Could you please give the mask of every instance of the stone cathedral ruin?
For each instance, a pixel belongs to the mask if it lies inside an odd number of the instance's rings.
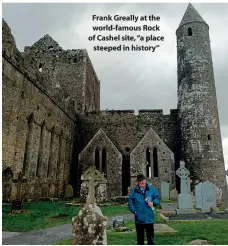
[[[31,46],[26,46],[23,53],[18,51],[15,40],[7,23],[3,20],[2,24],[3,38],[2,57],[3,65],[2,76],[3,84],[2,88],[3,96],[3,147],[2,166],[3,200],[8,201],[18,198],[37,200],[42,196],[61,197],[67,184],[72,184],[75,196],[80,194],[81,174],[93,164],[107,179],[107,197],[127,195],[131,180],[138,172],[143,172],[158,189],[162,181],[168,182],[171,188],[179,187],[179,182],[175,173],[179,166],[181,159],[185,161],[193,185],[208,180],[217,185],[222,191],[224,202],[228,195],[225,174],[225,170],[217,103],[208,25],[190,3],[176,32],[177,42],[177,67],[178,79],[177,84],[178,98],[177,109],[170,109],[170,114],[164,115],[161,109],[140,110],[137,116],[133,110],[100,110],[100,83],[86,50],[81,49],[65,50],[47,34]]]

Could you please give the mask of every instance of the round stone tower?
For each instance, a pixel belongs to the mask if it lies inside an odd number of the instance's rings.
[[[190,177],[194,184],[209,180],[222,189],[223,202],[228,197],[223,153],[217,104],[214,76],[209,34],[209,26],[190,3],[176,32],[177,38],[177,52],[178,74],[178,105],[182,146],[182,154],[190,173]]]

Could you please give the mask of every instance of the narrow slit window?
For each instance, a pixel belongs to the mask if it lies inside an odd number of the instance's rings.
[[[154,171],[153,169],[154,173],[154,177],[158,177],[158,159],[157,152],[157,148],[154,148],[153,151],[153,163]]]
[[[211,140],[211,136],[212,135],[208,134],[208,140]]]
[[[102,150],[102,170],[101,170],[103,174],[104,172],[105,176],[107,173],[106,169],[107,171],[106,162],[106,150],[104,147]]]
[[[99,161],[100,163],[99,149],[96,149],[95,152],[95,165],[97,170],[99,170],[100,165]]]
[[[152,177],[151,172],[151,165],[150,154],[150,150],[148,147],[146,150],[146,159],[147,163],[146,170],[146,176],[148,177]]]
[[[188,29],[188,36],[192,36],[192,28],[190,26]]]

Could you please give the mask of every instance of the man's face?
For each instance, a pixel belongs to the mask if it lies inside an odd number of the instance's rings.
[[[139,181],[138,184],[140,188],[144,188],[146,185],[146,178],[145,180]]]

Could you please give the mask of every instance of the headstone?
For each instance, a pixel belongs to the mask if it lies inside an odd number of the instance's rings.
[[[211,181],[207,181],[202,184],[202,211],[203,213],[210,212],[211,209],[215,209],[216,207],[216,185],[210,182]]]
[[[221,206],[222,204],[222,189],[216,186],[216,204],[217,206]]]
[[[178,196],[178,191],[175,189],[177,188],[173,189],[170,191],[170,200],[176,201]]]
[[[22,200],[18,199],[12,201],[12,206],[11,213],[21,213],[23,210],[23,205]]]
[[[163,200],[169,200],[169,183],[167,182],[162,181],[161,184],[161,200],[165,201]]]
[[[187,177],[187,181],[188,191],[189,194],[191,191],[190,184],[191,180],[190,182],[190,177]]]
[[[113,222],[113,228],[120,227],[124,226],[124,220],[123,216],[116,216],[118,217],[114,217],[112,218]]]
[[[200,183],[196,185],[195,188],[195,195],[196,203],[195,207],[198,208],[200,208],[201,210],[202,206],[202,183]]]
[[[85,204],[85,206],[80,210],[78,215],[72,219],[73,231],[73,237],[72,244],[75,245],[107,245],[107,236],[106,232],[107,222],[107,217],[103,216],[100,208],[94,203],[95,204]]]
[[[69,183],[66,187],[65,192],[65,200],[68,200],[73,199],[73,189],[71,185]]]
[[[97,184],[96,178],[97,178],[96,172],[96,167],[92,166],[86,171],[89,171],[84,174],[89,175],[85,177],[88,178],[88,195],[86,199],[86,203],[83,208],[79,212],[79,213],[76,217],[72,219],[73,231],[73,236],[72,245],[107,245],[107,236],[106,232],[107,222],[107,217],[103,216],[100,208],[96,204],[95,191],[95,187]]]
[[[192,213],[194,212],[193,207],[192,197],[188,192],[188,188],[187,179],[190,173],[189,172],[185,167],[185,165],[184,161],[180,161],[180,166],[176,172],[176,174],[180,177],[181,181],[181,192],[178,196],[178,206],[177,213],[180,214]]]
[[[90,166],[83,174],[81,178],[81,179],[83,182],[81,186],[80,194],[82,201],[86,201],[88,203],[93,203],[107,201],[107,181],[108,180],[104,179],[104,175],[99,172],[96,168],[95,166]],[[90,195],[89,193],[90,190]]]

